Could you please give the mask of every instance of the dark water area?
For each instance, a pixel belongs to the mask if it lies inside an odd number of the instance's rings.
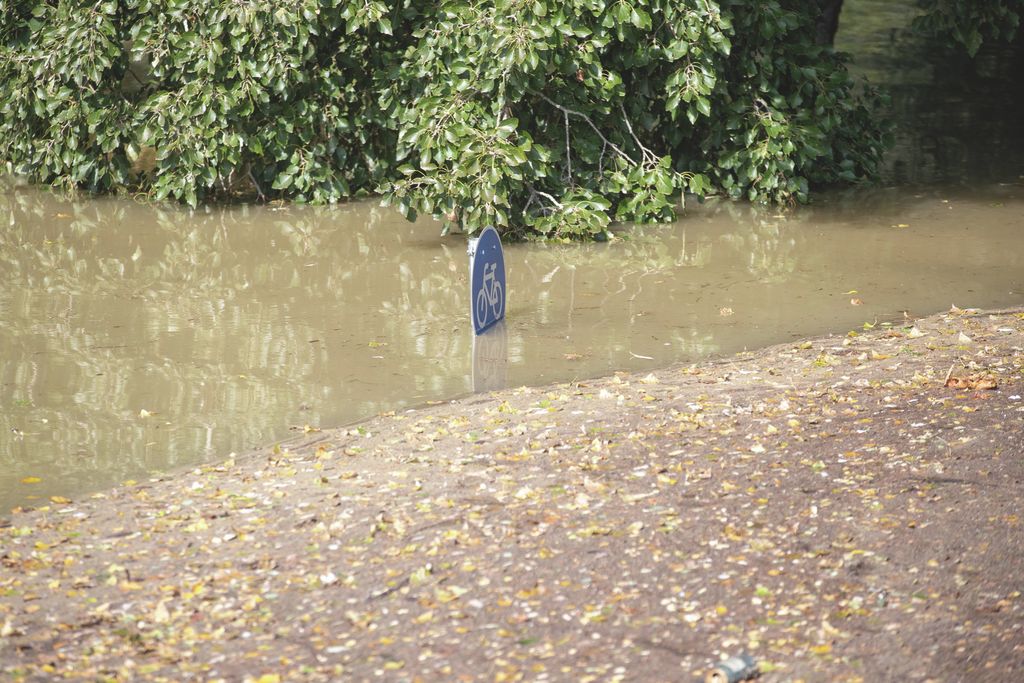
[[[897,139],[880,185],[817,195],[813,204],[790,211],[728,202],[691,203],[673,225],[621,228],[619,238],[607,244],[507,246],[508,318],[503,328],[477,341],[471,333],[465,237],[439,237],[439,225],[425,219],[413,224],[370,201],[335,207],[269,206],[208,207],[197,211],[112,198],[69,198],[13,181],[0,181],[0,509],[45,504],[50,496],[80,497],[128,479],[206,462],[313,430],[490,388],[583,379],[621,370],[643,371],[827,333],[843,334],[870,325],[910,325],[913,318],[950,308],[1019,306],[1024,300],[1024,150],[1020,49],[989,50],[973,64],[900,31],[913,15],[911,3],[847,2],[836,45],[856,56],[856,70],[891,91]]]
[[[853,73],[881,87],[891,100],[890,116],[894,125],[894,144],[885,161],[883,182],[898,185],[973,185],[996,182],[1017,182],[1024,173],[1024,30],[1011,45],[985,44],[973,60],[958,46],[914,33],[909,26],[917,11],[913,2],[887,2],[880,0],[846,0],[836,38],[836,49],[853,55]]]

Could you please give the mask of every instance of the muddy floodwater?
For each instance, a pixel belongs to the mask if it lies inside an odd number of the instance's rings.
[[[701,359],[824,332],[839,333],[958,306],[999,307],[1024,301],[1024,186],[1009,183],[959,192],[880,190],[833,197],[789,214],[725,202],[691,206],[677,224],[627,231],[619,241],[585,246],[512,245],[507,248],[508,322],[474,347],[469,314],[465,238],[440,238],[436,223],[411,223],[371,202],[337,208],[239,207],[192,212],[112,199],[71,201],[28,187],[9,187],[0,197],[0,320],[0,502],[4,508],[53,495],[71,496],[160,470],[196,463],[287,437],[308,427],[336,426],[384,411],[500,386],[544,383]]]
[[[337,207],[241,206],[189,210],[116,199],[70,199],[6,179],[0,185],[0,509],[91,493],[121,481],[206,461],[315,429],[345,424],[382,412],[494,388],[575,379],[705,359],[821,333],[845,334],[866,325],[909,324],[913,317],[959,307],[1002,307],[1024,303],[1024,134],[1019,55],[983,54],[973,66],[920,45],[909,58],[906,45],[886,27],[909,21],[905,3],[849,1],[843,17],[859,34],[840,31],[838,47],[860,54],[859,71],[892,87],[897,140],[880,187],[816,195],[814,205],[789,211],[724,202],[690,203],[675,225],[621,229],[620,238],[605,244],[561,246],[511,245],[505,250],[509,295],[506,324],[474,342],[470,320],[465,237],[439,237],[439,226],[425,219],[414,225],[371,201]]]

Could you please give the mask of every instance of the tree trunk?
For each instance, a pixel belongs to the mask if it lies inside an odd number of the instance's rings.
[[[843,0],[816,0],[820,10],[820,14],[816,26],[816,42],[820,45],[832,45],[838,26]]]

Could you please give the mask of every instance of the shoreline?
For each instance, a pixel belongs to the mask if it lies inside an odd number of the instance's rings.
[[[713,361],[572,383],[497,391],[390,414],[93,496],[11,515],[0,529],[0,672],[16,681],[68,678],[240,680],[700,680],[718,659],[747,652],[759,662],[763,680],[997,679],[1024,669],[1024,600],[1020,593],[1024,554],[1019,501],[1024,482],[1024,309],[939,314],[895,328],[784,344]]]

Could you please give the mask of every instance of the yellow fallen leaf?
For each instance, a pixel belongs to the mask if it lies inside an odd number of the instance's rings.
[[[51,496],[50,501],[56,504],[71,504],[72,502],[71,500],[65,497],[61,496]]]
[[[413,571],[410,575],[410,581],[414,586],[426,582],[432,574],[432,564],[429,563]]]
[[[36,484],[42,482],[41,478],[33,476],[29,476],[21,479],[21,483],[26,484]]]
[[[830,653],[832,650],[832,646],[828,643],[810,647],[810,651],[815,654],[822,655]]]
[[[439,589],[435,592],[435,596],[438,601],[442,603],[448,603],[459,598],[459,597],[467,592],[467,589],[454,585],[449,587],[446,589]]]

